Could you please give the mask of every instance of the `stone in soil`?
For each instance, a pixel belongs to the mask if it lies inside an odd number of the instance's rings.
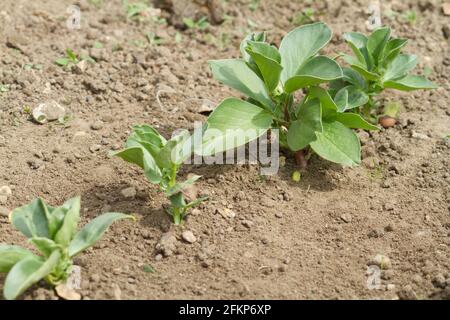
[[[135,198],[137,192],[135,188],[133,187],[129,187],[124,189],[123,190],[122,188],[121,193],[125,198],[130,199]]]
[[[65,117],[66,113],[65,108],[60,105],[54,100],[39,104],[32,112],[33,119],[38,123],[43,124],[49,121],[54,121]]]
[[[182,233],[182,239],[187,242],[192,244],[193,243],[197,240],[195,236],[192,232],[192,231],[187,230]]]
[[[64,284],[61,284],[55,287],[55,289],[57,295],[65,300],[81,300],[81,296],[79,293],[72,289],[68,287]]]
[[[167,232],[163,234],[158,243],[156,246],[156,250],[161,253],[166,257],[173,255],[174,251],[176,250],[176,246],[177,240],[174,234],[170,232]]]

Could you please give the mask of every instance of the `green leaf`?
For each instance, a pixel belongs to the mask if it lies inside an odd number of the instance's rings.
[[[389,27],[381,27],[372,32],[372,33],[368,38],[366,47],[370,54],[373,58],[376,64],[378,63],[379,59],[382,55],[390,37],[390,35],[391,31]]]
[[[350,85],[339,90],[336,94],[334,100],[338,108],[338,111],[341,112],[358,107],[365,104],[369,101],[369,97],[365,92],[358,88],[352,85]]]
[[[111,156],[117,156],[128,162],[132,163],[142,168],[147,179],[152,183],[158,184],[162,178],[162,174],[159,164],[158,166],[160,148],[161,144],[165,143],[165,139],[158,134],[153,132],[154,129],[148,126],[143,127],[138,127],[137,131],[132,133],[128,139],[126,145],[126,149],[110,153]],[[158,143],[155,145],[151,142]]]
[[[385,66],[389,64],[400,52],[403,47],[407,44],[407,39],[395,38],[389,40],[385,48],[384,53],[383,62],[383,66]]]
[[[282,40],[279,51],[281,56],[281,64],[283,68],[281,75],[281,79],[283,83],[294,76],[298,74],[298,71],[303,64],[312,57],[329,42],[332,36],[332,33],[330,29],[326,24],[320,22],[315,24],[304,25],[296,28],[287,34]]]
[[[338,121],[346,126],[346,127],[354,129],[374,130],[378,130],[380,129],[376,126],[371,124],[364,119],[358,114],[354,113],[338,113],[336,116],[336,121]]]
[[[271,92],[278,86],[282,69],[280,63],[281,59],[279,54],[276,48],[268,44],[259,42],[248,42],[247,51],[252,58],[256,64],[262,76],[268,90]]]
[[[45,237],[49,238],[48,221],[47,217],[50,215],[49,209],[46,205],[42,199],[38,198],[33,200],[30,204],[14,209],[11,214],[11,221],[14,226],[28,238],[35,237]]]
[[[347,67],[343,67],[345,68],[342,68],[343,72],[343,79],[353,85],[361,89],[367,89],[367,83],[363,76],[359,73],[353,69]]]
[[[34,237],[30,239],[29,238],[29,242],[35,245],[40,252],[46,257],[50,256],[52,252],[56,249],[61,249],[62,247],[54,242],[53,240],[47,238],[41,237]]]
[[[78,61],[77,56],[73,51],[74,50],[69,49],[66,49],[66,54],[68,59],[75,63],[79,62]]]
[[[136,125],[132,127],[133,129],[134,139],[150,143],[158,148],[162,148],[167,142],[167,141],[164,137],[160,135],[158,131],[152,127],[148,125]]]
[[[301,150],[307,146],[313,141],[317,139],[316,132],[322,132],[322,114],[320,102],[318,99],[313,99],[305,103],[300,107],[298,115],[298,120],[293,121],[290,126],[287,135],[287,141],[290,148],[293,151]]]
[[[357,49],[361,49],[365,47],[366,47],[368,39],[364,34],[357,32],[346,32],[348,33],[344,33],[343,37],[348,43],[352,43]]]
[[[362,52],[362,49],[365,48],[367,41],[367,37],[363,34],[356,32],[349,32],[344,34],[344,38],[347,42],[351,48],[357,59],[360,64],[367,67],[366,59],[365,58]]]
[[[249,41],[261,42],[265,42],[265,33],[263,32],[259,32],[261,33],[256,33],[248,34],[241,43],[240,46],[240,50],[242,57],[242,58],[245,62],[249,63],[251,62],[251,58],[249,54],[247,53],[246,48],[247,46]]]
[[[318,98],[320,101],[322,109],[322,111],[324,115],[330,112],[336,112],[337,110],[337,106],[331,97],[328,91],[318,86],[314,86],[309,89],[309,92],[308,97],[313,98]]]
[[[60,250],[57,250],[52,253],[48,259],[44,261],[36,256],[32,257],[28,257],[16,263],[7,275],[4,286],[4,297],[8,300],[12,300],[16,298],[28,288],[42,279],[52,272],[52,271],[57,265],[61,256]]]
[[[258,138],[261,135],[270,128],[273,118],[271,114],[265,110],[253,104],[234,98],[228,98],[221,102],[211,114],[207,120],[207,128],[203,136],[203,140],[201,150],[196,149],[196,153],[200,155],[210,156],[227,150],[236,148]]]
[[[166,196],[168,196],[169,197],[175,194],[180,192],[187,187],[195,183],[201,176],[197,175],[193,175],[192,177],[188,179],[183,182],[175,184],[175,185],[168,190],[167,189]]]
[[[64,203],[63,207],[67,209],[63,222],[61,226],[54,237],[54,241],[58,244],[64,247],[68,246],[68,245],[72,239],[76,232],[78,223],[80,218],[80,197],[77,197],[70,199]]]
[[[327,57],[323,56],[318,56],[311,59],[303,65],[295,76],[286,81],[285,86],[285,91],[289,93],[293,92],[301,88],[315,85],[337,79],[342,77],[342,70],[338,64],[333,60]]]
[[[318,155],[327,160],[344,165],[353,166],[360,163],[360,143],[356,134],[350,129],[339,122],[335,121],[336,122],[323,122],[323,133],[317,133],[317,139],[310,144],[311,147]]]
[[[72,241],[69,246],[68,251],[70,258],[76,255],[87,248],[95,244],[103,235],[111,224],[118,220],[125,219],[135,219],[133,216],[120,213],[111,212],[100,215],[91,221],[82,229],[77,233]]]
[[[166,144],[161,150],[159,155],[159,159],[161,163],[160,166],[166,168],[170,168],[181,164],[189,157],[190,157],[193,151],[192,140],[190,135],[188,131],[184,130],[169,140]]]
[[[66,58],[59,58],[55,60],[55,63],[61,66],[67,66],[69,62],[70,61]]]
[[[382,81],[386,81],[400,78],[405,76],[410,70],[414,69],[417,64],[417,56],[413,55],[408,55],[400,54],[387,66],[387,70],[383,76]]]
[[[369,80],[376,81],[378,80],[380,76],[376,73],[371,72],[364,68],[358,65],[351,65],[351,68],[358,72],[358,73],[366,79]]]
[[[8,272],[16,263],[28,257],[35,256],[31,252],[25,249],[18,246],[0,244],[0,273],[4,273]]]
[[[217,60],[209,61],[215,79],[225,84],[258,101],[268,107],[272,108],[274,105],[266,89],[264,82],[260,79],[256,73],[252,71],[244,61],[235,59],[228,59],[224,60]]]
[[[384,82],[383,85],[386,88],[391,88],[404,91],[410,91],[420,89],[436,89],[438,86],[426,78],[422,76],[412,75],[408,75],[404,77],[396,80],[392,80]]]

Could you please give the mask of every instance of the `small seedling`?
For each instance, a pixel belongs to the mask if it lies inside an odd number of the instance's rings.
[[[56,59],[55,62],[58,65],[66,68],[70,70],[74,66],[81,61],[87,61],[91,63],[95,63],[94,59],[87,55],[82,55],[78,56],[74,51],[70,49],[66,49],[66,56],[61,58]]]
[[[410,25],[414,25],[417,21],[417,12],[413,10],[407,10],[402,16],[403,19],[407,21]]]
[[[97,41],[95,41],[93,45],[93,47],[97,49],[101,49],[103,48],[103,44],[101,42]]]
[[[208,28],[210,24],[209,25],[208,19],[207,17],[203,17],[196,21],[194,19],[190,18],[183,18],[183,22],[186,26],[187,28],[195,30],[202,30],[202,31]]]
[[[167,140],[153,128],[147,125],[139,125],[133,127],[133,131],[126,142],[125,149],[120,151],[111,153],[112,156],[117,156],[128,162],[135,164],[142,168],[147,179],[154,184],[158,184],[161,189],[169,199],[171,204],[166,211],[172,216],[175,224],[180,225],[187,214],[189,209],[194,206],[205,200],[207,198],[191,199],[192,201],[187,204],[183,194],[183,190],[192,185],[200,176],[195,175],[183,182],[177,183],[177,174],[184,161],[192,155],[193,150],[191,137],[187,131],[184,131],[169,140]]]
[[[32,70],[30,69],[38,70],[42,70],[43,66],[42,64],[36,64],[28,63],[24,65],[23,69],[26,70]]]
[[[375,122],[376,118],[371,113],[377,106],[376,101],[373,99],[386,88],[408,91],[423,89],[434,89],[438,87],[424,76],[412,75],[408,74],[417,64],[418,60],[416,55],[404,54],[400,52],[407,43],[407,39],[395,38],[391,36],[391,29],[388,27],[382,27],[373,31],[369,36],[356,32],[350,32],[343,35],[355,55],[353,56],[342,54],[343,59],[350,65],[350,68],[343,68],[344,77],[330,84],[332,94],[337,100],[350,104],[356,97],[364,102],[358,110],[369,120]]]
[[[231,149],[223,143],[227,136],[227,130],[253,130],[261,134],[270,129],[278,129],[280,146],[295,152],[297,163],[303,167],[312,152],[330,161],[350,166],[360,164],[360,144],[358,136],[350,129],[355,128],[374,130],[379,128],[370,124],[357,114],[344,112],[354,106],[339,103],[331,97],[327,90],[319,85],[330,81],[340,79],[343,75],[341,68],[334,60],[318,53],[331,39],[331,30],[323,23],[316,23],[298,27],[287,34],[282,41],[279,49],[266,42],[265,33],[257,33],[247,36],[241,44],[242,58],[210,61],[211,71],[217,80],[239,91],[249,98],[245,101],[235,98],[229,98],[220,103],[208,118],[202,149],[196,152],[207,156]],[[206,139],[209,128],[222,132],[222,136],[213,135],[211,139]],[[241,139],[231,147],[238,148],[252,139]],[[301,98],[295,101],[296,96]]]
[[[148,4],[144,2],[127,3],[129,2],[124,0],[124,4],[127,16],[128,19],[132,19],[137,20],[142,18],[144,14],[149,8]]]
[[[35,199],[29,204],[14,210],[10,213],[10,220],[14,227],[27,237],[30,243],[34,245],[41,254],[37,255],[26,249],[12,245],[0,245],[0,272],[8,273],[4,285],[4,297],[9,300],[15,299],[32,285],[43,279],[52,286],[56,286],[65,282],[69,277],[74,257],[97,242],[103,235],[109,226],[114,222],[121,219],[134,219],[134,217],[120,213],[106,213],[94,219],[77,232],[77,227],[80,217],[80,198],[76,197],[69,200],[59,207],[52,207],[48,205],[40,198]]]
[[[0,93],[5,93],[9,91],[9,85],[1,84],[0,85]]]
[[[305,24],[309,24],[316,21],[315,20],[314,14],[315,12],[313,8],[306,8],[300,13],[296,16],[293,22],[295,25],[300,26]]]
[[[156,45],[156,46],[160,45],[164,43],[164,39],[158,36],[153,32],[148,32],[146,35],[147,39],[151,46],[152,45]]]

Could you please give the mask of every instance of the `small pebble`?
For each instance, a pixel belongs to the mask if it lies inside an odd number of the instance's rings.
[[[197,239],[196,238],[192,232],[188,230],[182,233],[182,236],[183,240],[187,242],[192,244],[192,243],[196,242]]]

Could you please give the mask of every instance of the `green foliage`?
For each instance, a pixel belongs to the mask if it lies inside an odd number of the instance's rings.
[[[293,23],[298,26],[315,22],[315,15],[314,17],[315,12],[313,8],[307,8],[303,10],[294,18]]]
[[[333,60],[318,53],[331,40],[331,30],[323,23],[316,23],[298,27],[287,34],[282,41],[279,49],[266,42],[265,33],[255,33],[248,36],[241,43],[242,58],[210,61],[213,76],[219,81],[247,96],[247,101],[234,98],[224,99],[208,118],[203,140],[202,155],[208,155],[230,149],[224,141],[230,139],[230,134],[226,129],[256,130],[261,134],[270,129],[280,129],[280,144],[294,152],[301,150],[313,151],[325,159],[345,165],[355,165],[360,163],[360,145],[358,137],[351,129],[358,128],[372,130],[379,129],[370,124],[355,113],[348,112],[366,102],[367,98],[361,90],[350,87],[327,90],[320,85],[340,80],[345,76],[340,66]],[[365,82],[356,72],[346,76],[354,82],[360,81],[362,86]],[[258,137],[258,135],[237,141],[232,147],[238,147]],[[300,89],[303,94],[299,101],[295,101],[294,96]],[[221,135],[207,133],[218,130]]]
[[[77,227],[80,217],[80,198],[76,197],[69,200],[59,207],[52,207],[48,205],[40,198],[35,199],[29,204],[13,210],[10,215],[10,220],[14,227],[27,237],[29,242],[35,246],[41,255],[37,255],[21,247],[10,245],[0,245],[0,272],[8,273],[4,286],[4,298],[9,299],[15,299],[28,288],[42,279],[55,286],[66,281],[70,273],[73,257],[94,244],[101,238],[109,226],[115,221],[122,219],[135,219],[132,216],[113,212],[101,215],[89,222],[84,228],[77,232]]]
[[[9,91],[9,85],[3,84],[0,83],[0,93],[4,93]]]
[[[153,128],[147,125],[139,125],[133,127],[133,131],[126,142],[125,149],[111,154],[113,156],[117,156],[128,162],[135,164],[144,170],[144,174],[151,183],[159,185],[161,189],[169,199],[171,204],[167,211],[173,218],[175,224],[179,225],[188,212],[188,209],[198,204],[206,198],[201,198],[188,203],[184,200],[183,190],[194,183],[201,176],[194,176],[184,182],[178,183],[176,180],[178,171],[185,160],[191,156],[193,151],[193,144],[192,139],[188,132],[184,131],[169,140],[167,140]]]
[[[66,49],[66,56],[55,60],[55,63],[60,66],[70,70],[74,66],[81,61],[87,61],[91,63],[95,63],[95,60],[91,57],[87,55],[77,55],[74,51],[70,49]]]
[[[367,99],[368,102],[361,104],[365,106],[359,110],[369,119],[371,119],[371,110],[375,105],[373,98],[380,93],[386,88],[390,88],[405,91],[409,91],[421,89],[433,89],[437,87],[435,84],[428,80],[425,76],[411,75],[408,73],[417,66],[418,58],[414,55],[401,53],[408,40],[404,39],[391,37],[391,29],[388,27],[382,27],[373,31],[369,36],[356,32],[349,32],[343,35],[354,55],[342,54],[343,59],[349,64],[350,68],[343,68],[344,78],[333,82],[331,86],[336,95],[345,88],[354,92],[358,91],[359,97],[354,96],[355,99]]]
[[[202,30],[202,31],[208,28],[209,26],[210,25],[207,17],[203,17],[196,21],[194,19],[190,18],[183,18],[183,22],[188,29],[198,30]]]

